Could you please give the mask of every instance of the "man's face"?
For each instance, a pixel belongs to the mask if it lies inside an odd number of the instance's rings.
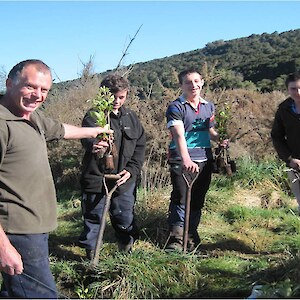
[[[22,71],[18,79],[13,80],[11,79],[7,79],[7,92],[12,101],[11,105],[13,112],[22,117],[31,114],[35,110],[45,101],[52,84],[52,78],[50,72],[46,70],[44,71],[38,71],[35,65],[27,65]]]
[[[113,109],[116,113],[124,103],[126,99],[128,91],[127,89],[125,90],[123,90],[116,93],[114,93],[114,96]]]
[[[200,97],[200,93],[204,84],[204,80],[202,78],[200,74],[196,73],[190,73],[185,76],[181,85],[181,90],[182,88],[183,93],[187,99],[196,98],[196,97]]]
[[[300,80],[298,80],[296,81],[290,82],[288,85],[288,92],[291,97],[294,101],[299,103],[300,105]]]

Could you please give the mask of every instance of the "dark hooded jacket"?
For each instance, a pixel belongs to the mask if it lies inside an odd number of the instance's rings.
[[[135,112],[123,106],[119,110],[118,116],[111,112],[110,117],[110,126],[114,131],[114,143],[118,154],[114,160],[115,170],[112,171],[113,174],[117,174],[124,169],[131,173],[131,177],[127,182],[119,187],[119,189],[126,190],[126,186],[138,180],[140,175],[142,166],[144,161],[145,149],[145,135],[144,130]],[[101,193],[102,187],[102,182],[104,171],[95,153],[92,153],[92,146],[98,140],[94,139],[82,139],[82,144],[86,150],[83,158],[82,167],[82,173],[80,181],[82,192],[89,193]],[[91,110],[86,113],[81,126],[85,127],[90,126],[95,127],[95,121],[90,115]]]
[[[278,107],[274,120],[271,132],[271,136],[275,150],[276,150],[280,158],[288,164],[291,158],[295,158],[300,159],[300,114],[298,114],[293,110],[294,100],[290,97],[282,102]]]

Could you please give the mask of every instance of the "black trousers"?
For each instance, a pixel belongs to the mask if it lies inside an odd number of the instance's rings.
[[[171,194],[171,199],[169,209],[169,213],[168,218],[169,226],[177,226],[184,227],[185,211],[185,207],[187,188],[186,183],[182,175],[182,167],[180,163],[170,163],[170,170],[171,180],[173,188]],[[212,168],[212,162],[210,161],[196,163],[199,165],[200,173],[198,177],[194,183],[191,192],[191,204],[190,227],[189,225],[191,231],[196,230],[199,224],[201,216],[201,211],[204,205],[205,199],[206,194],[209,188],[211,182]]]

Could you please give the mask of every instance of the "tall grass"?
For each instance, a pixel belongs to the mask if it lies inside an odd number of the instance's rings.
[[[146,159],[141,176],[141,185],[138,191],[136,207],[137,222],[141,230],[140,240],[135,244],[133,254],[125,256],[118,253],[109,219],[104,238],[104,244],[101,250],[99,266],[92,269],[84,257],[84,251],[76,246],[76,238],[82,227],[80,207],[73,205],[79,194],[78,180],[83,149],[79,142],[56,143],[50,146],[50,160],[58,191],[59,205],[59,228],[51,234],[50,242],[51,258],[51,265],[61,292],[70,297],[89,298],[112,298],[116,299],[133,298],[245,298],[250,295],[253,285],[258,283],[264,286],[263,296],[292,297],[300,296],[298,285],[299,279],[299,220],[290,193],[284,165],[276,161],[269,133],[276,106],[286,97],[281,92],[274,92],[264,94],[252,91],[238,90],[208,92],[206,97],[215,103],[218,112],[226,102],[232,109],[225,133],[234,138],[231,142],[230,155],[237,160],[237,172],[231,177],[215,174],[204,207],[199,231],[202,241],[199,251],[185,255],[181,253],[168,254],[162,250],[167,237],[167,214],[171,188],[168,167],[166,163],[166,153],[169,137],[165,122],[166,107],[178,91],[166,90],[166,95],[163,99],[151,100],[139,100],[136,94],[136,88],[132,88],[130,98],[125,104],[137,112],[145,129],[147,137]],[[48,114],[63,121],[79,125],[88,106],[86,101],[96,93],[100,78],[95,78],[78,83],[75,89],[66,90],[63,94],[53,94],[45,110]]]
[[[100,252],[100,259],[98,267],[92,267],[85,259],[83,249],[76,246],[76,235],[80,233],[81,221],[80,207],[73,207],[74,194],[59,205],[59,228],[50,236],[51,266],[61,293],[69,297],[127,299],[192,298],[248,298],[254,285],[262,285],[261,296],[267,298],[271,295],[278,297],[300,297],[298,285],[299,278],[298,265],[300,260],[299,247],[300,236],[299,219],[295,212],[293,204],[285,190],[280,190],[285,179],[284,167],[276,161],[268,160],[257,163],[253,159],[238,161],[238,170],[232,178],[222,175],[214,175],[212,184],[207,197],[199,230],[202,241],[199,250],[188,254],[178,253],[166,253],[163,249],[167,236],[167,213],[171,188],[169,184],[157,188],[155,179],[149,193],[145,187],[139,188],[136,212],[139,226],[141,230],[140,240],[135,243],[132,254],[126,255],[118,252],[109,222],[104,238],[104,244]],[[265,198],[272,197],[265,192],[268,188],[275,189],[282,201],[278,204],[266,205]],[[257,202],[250,204],[242,199],[245,195],[255,198]]]

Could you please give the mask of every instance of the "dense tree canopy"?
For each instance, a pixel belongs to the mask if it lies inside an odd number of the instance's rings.
[[[281,33],[275,32],[271,34],[264,33],[260,35],[254,34],[248,37],[226,41],[220,40],[207,44],[204,48],[160,59],[156,59],[148,62],[135,64],[133,69],[129,76],[131,83],[139,88],[141,96],[148,97],[158,95],[150,94],[148,88],[151,84],[153,90],[161,91],[165,89],[173,88],[177,88],[177,73],[186,68],[195,66],[202,70],[203,76],[213,78],[215,74],[215,81],[211,82],[210,87],[240,88],[257,89],[263,91],[281,90],[284,89],[284,81],[285,75],[300,69],[300,30],[293,30]]]
[[[147,62],[137,63],[131,66],[124,67],[124,72],[127,72],[131,85],[135,88],[137,95],[140,99],[161,99],[167,96],[170,92],[174,94],[178,88],[177,74],[181,71],[190,67],[197,67],[202,73],[206,82],[206,88],[212,90],[216,88],[223,88],[227,89],[242,88],[267,92],[278,90],[284,90],[284,80],[287,74],[300,69],[300,29],[280,33],[276,32],[270,34],[264,33],[260,35],[254,34],[247,37],[230,40],[229,41],[219,40],[209,43],[203,48],[159,59],[155,59]],[[81,79],[60,83],[59,86],[54,85],[53,90],[57,88],[62,89],[68,89],[68,87],[80,84]],[[101,78],[113,70],[108,70],[100,74],[94,75]]]

